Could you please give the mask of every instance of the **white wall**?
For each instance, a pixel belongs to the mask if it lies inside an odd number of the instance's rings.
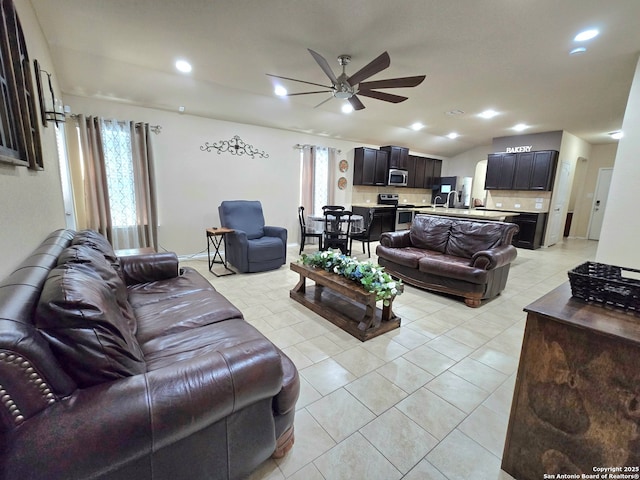
[[[0,238],[0,278],[6,277],[52,230],[65,227],[65,221],[55,137],[54,127],[44,128],[40,123],[44,167],[44,171],[35,171],[22,167],[0,164],[0,225],[2,231]],[[48,47],[29,1],[25,0],[14,0],[19,18],[24,32],[32,68],[34,59],[38,60],[43,68],[53,74],[53,80],[55,84],[56,76]],[[53,88],[58,92],[56,84]]]
[[[638,61],[628,100],[622,127],[625,136],[619,141],[611,183],[610,192],[596,257],[598,262],[640,269],[640,251],[638,247],[640,235],[640,217],[637,212],[638,198],[638,181],[640,177],[640,61]]]
[[[344,175],[348,181],[348,189],[340,190],[334,184],[335,202],[341,204],[350,205],[353,173],[353,149],[361,144],[274,129],[215,120],[112,102],[65,95],[64,102],[70,106],[73,112],[127,120],[143,121],[163,127],[161,133],[153,136],[156,158],[159,216],[159,242],[162,248],[183,255],[199,253],[206,249],[205,228],[220,225],[217,208],[222,201],[238,199],[257,200],[262,201],[266,224],[287,227],[289,234],[289,243],[297,243],[299,239],[299,227],[297,221],[297,209],[299,202],[300,151],[293,146],[299,143],[338,148],[342,151],[337,160],[348,159],[349,169],[344,174],[335,172],[335,184],[338,177]],[[214,143],[230,139],[236,134],[244,141],[269,154],[269,158],[254,158],[203,151],[199,148],[207,142]]]

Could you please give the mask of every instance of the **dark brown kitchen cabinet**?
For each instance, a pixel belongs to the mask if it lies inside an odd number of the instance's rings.
[[[547,220],[547,213],[535,213],[521,212],[517,216],[509,217],[505,221],[517,224],[520,230],[514,236],[511,243],[516,247],[534,250],[540,248],[542,244],[543,236]]]
[[[428,189],[432,189],[438,187],[440,182],[441,173],[442,167],[442,161],[437,159],[427,158],[425,177],[423,186]]]
[[[488,157],[487,170],[485,182],[485,190],[508,190],[513,189],[513,184],[516,167],[516,154],[507,154],[500,153],[496,154],[490,154]]]
[[[408,176],[407,187],[414,188],[416,181],[416,169],[418,157],[409,154],[407,161],[407,166]]]
[[[409,149],[404,147],[394,146],[384,146],[379,149],[388,153],[388,161],[389,159],[388,167],[391,168],[404,169],[408,169],[408,156]]]
[[[363,216],[363,218],[368,218],[368,216],[370,209],[374,211],[373,222],[370,229],[370,237],[371,241],[379,241],[381,234],[385,232],[391,232],[395,231],[396,209],[388,207],[379,208],[371,207],[372,208],[352,206],[352,213]]]
[[[539,190],[548,191],[552,189],[558,155],[558,151],[544,150],[545,151],[524,152],[516,154],[497,153],[488,155],[487,171],[485,185],[485,190]]]
[[[530,179],[529,190],[539,190],[548,191],[552,190],[555,173],[558,157],[558,151],[547,150],[545,151],[536,151],[534,156]]]
[[[354,158],[354,172],[353,185],[360,185],[383,186],[387,184],[388,159],[388,152],[367,147],[359,147],[355,149]]]

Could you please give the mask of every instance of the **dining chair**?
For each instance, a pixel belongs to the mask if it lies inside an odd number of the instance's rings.
[[[329,248],[340,249],[343,254],[349,255],[349,236],[351,225],[351,220],[352,212],[347,210],[325,210],[323,245],[323,251]]]
[[[344,206],[334,205],[326,205],[322,207],[323,213],[327,210],[345,210],[345,208]]]
[[[349,244],[349,255],[353,254],[352,253],[352,246],[353,240],[357,240],[362,242],[363,253],[365,253],[365,244],[366,242],[368,257],[371,258],[370,249],[370,245],[371,229],[374,219],[374,209],[369,209],[367,217],[366,216],[365,221],[364,228],[360,231],[350,233]]]
[[[322,250],[323,231],[317,230],[310,226],[307,227],[304,212],[304,207],[300,206],[298,209],[298,216],[301,232],[300,250],[299,254],[302,254],[305,244],[307,238],[318,238],[319,246],[319,250]]]

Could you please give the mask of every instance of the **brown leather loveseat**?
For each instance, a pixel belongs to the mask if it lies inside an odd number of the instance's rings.
[[[164,253],[117,258],[108,242],[96,232],[61,230],[52,233],[0,286],[0,478],[27,479],[237,479],[245,477],[269,456],[282,456],[292,444],[295,404],[300,390],[296,367],[280,350],[242,318],[242,314],[193,268],[179,268],[176,254]]]
[[[517,249],[511,245],[512,237],[518,230],[518,225],[511,223],[492,221],[473,220],[435,215],[416,215],[410,230],[383,233],[376,251],[379,264],[385,267],[386,271],[410,284],[426,289],[463,297],[467,306],[480,307],[481,300],[492,298],[499,294],[505,287],[511,262],[517,257]]]

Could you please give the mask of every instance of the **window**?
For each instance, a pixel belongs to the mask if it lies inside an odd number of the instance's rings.
[[[134,226],[138,224],[137,217],[131,138],[130,131],[127,126],[119,122],[106,120],[102,124],[104,157],[112,224],[114,228]]]
[[[316,147],[315,150],[314,177],[314,184],[313,188],[314,196],[313,203],[315,214],[319,215],[322,214],[322,206],[327,205],[329,197],[329,170],[328,149],[323,147]]]
[[[0,161],[7,163],[29,167],[35,169],[42,169],[43,165],[38,124],[36,116],[32,76],[23,33],[12,0],[0,0],[0,90]]]

